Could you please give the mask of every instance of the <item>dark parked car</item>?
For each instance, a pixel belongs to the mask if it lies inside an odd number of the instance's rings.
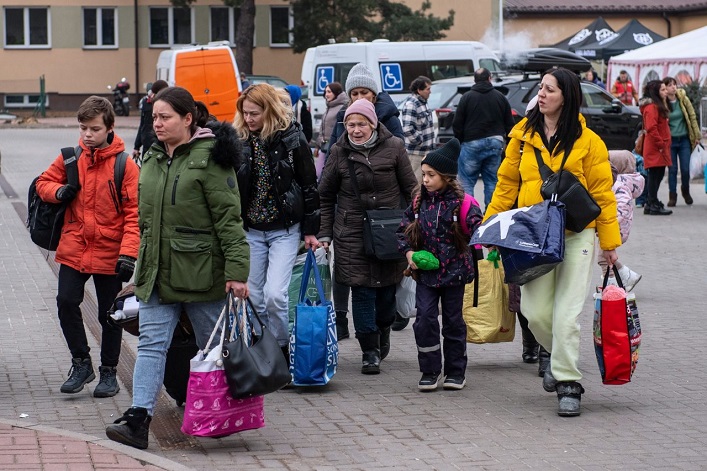
[[[580,111],[586,119],[587,126],[601,137],[609,149],[625,149],[632,150],[639,131],[642,127],[642,118],[638,107],[626,106],[603,89],[592,83],[582,82],[583,103]],[[452,121],[461,96],[473,86],[473,77],[463,79],[447,79],[433,82],[432,91],[428,106],[436,112],[438,124],[437,143],[443,144],[453,137]],[[541,77],[537,75],[532,76],[527,75],[514,78],[495,79],[494,86],[505,95],[509,102],[516,122],[523,118],[529,101],[537,94]]]

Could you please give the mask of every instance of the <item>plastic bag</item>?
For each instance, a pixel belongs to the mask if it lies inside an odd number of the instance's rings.
[[[689,166],[690,176],[691,179],[696,179],[704,177],[704,169],[707,164],[707,152],[701,144],[698,144],[692,152],[690,158]]]
[[[415,318],[417,314],[416,303],[416,283],[412,276],[404,276],[396,288],[396,309],[402,318]]]

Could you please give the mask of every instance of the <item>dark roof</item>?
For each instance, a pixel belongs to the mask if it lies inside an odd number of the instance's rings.
[[[701,0],[586,0],[579,1],[564,0],[504,0],[504,10],[505,14],[538,13],[590,13],[597,14],[620,13],[639,13],[688,12],[700,10],[707,10],[707,1]]]

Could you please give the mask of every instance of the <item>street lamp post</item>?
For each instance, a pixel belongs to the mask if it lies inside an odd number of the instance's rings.
[[[502,53],[504,48],[504,40],[503,17],[503,0],[499,0],[498,24],[498,30],[499,38],[498,36],[499,49]]]

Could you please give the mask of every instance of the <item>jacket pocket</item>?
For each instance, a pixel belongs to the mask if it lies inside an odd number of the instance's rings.
[[[210,290],[213,285],[212,246],[211,241],[206,241],[183,239],[173,239],[170,241],[171,247],[171,262],[170,285],[173,289],[187,291],[202,292]]]

